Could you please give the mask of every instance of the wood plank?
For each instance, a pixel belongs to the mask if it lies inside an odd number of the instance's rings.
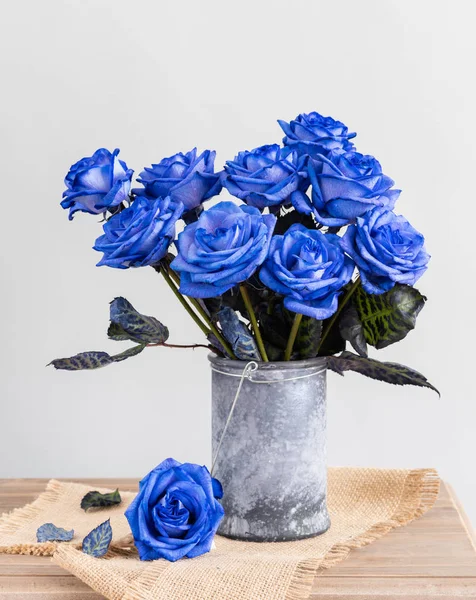
[[[406,526],[392,531],[376,543],[351,553],[346,560],[316,578],[310,599],[341,600],[359,599],[372,600],[456,600],[460,598],[476,600],[476,554],[472,529],[453,492],[444,483],[434,508],[421,518]],[[54,564],[46,557],[0,555],[0,600],[98,600],[102,598],[75,577]],[[6,512],[32,501],[45,489],[45,479],[0,479],[0,512]],[[137,487],[137,481],[122,478],[112,479],[76,479],[93,487],[111,487],[134,491]]]

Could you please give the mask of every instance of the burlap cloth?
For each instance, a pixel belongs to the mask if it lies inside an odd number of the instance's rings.
[[[32,503],[0,518],[0,552],[52,555],[55,562],[81,579],[95,590],[111,600],[303,600],[309,597],[314,578],[321,569],[328,568],[344,559],[351,550],[371,543],[392,529],[406,524],[431,508],[438,494],[439,479],[435,470],[389,470],[354,468],[330,468],[328,504],[332,523],[330,530],[321,536],[302,541],[281,543],[257,543],[233,541],[219,536],[215,538],[217,548],[205,555],[172,563],[162,560],[141,563],[135,554],[126,555],[113,551],[103,558],[97,559],[84,554],[78,549],[82,539],[92,528],[110,517],[114,534],[113,543],[130,532],[123,512],[135,494],[121,491],[123,503],[111,509],[94,509],[87,513],[80,509],[80,500],[91,488],[79,484],[50,481],[46,491]],[[58,526],[76,530],[72,543],[52,544],[36,544],[36,529],[45,522],[52,522]]]

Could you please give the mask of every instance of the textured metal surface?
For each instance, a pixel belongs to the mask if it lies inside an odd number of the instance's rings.
[[[326,380],[325,360],[320,358],[302,361],[271,363],[258,363],[259,367],[252,375],[253,381],[245,380],[216,461],[214,475],[223,483],[225,516],[218,533],[233,538],[260,541],[284,541],[314,536],[326,531],[330,524],[326,503]],[[213,455],[214,457],[246,362],[223,359],[210,355],[212,370],[212,421]]]

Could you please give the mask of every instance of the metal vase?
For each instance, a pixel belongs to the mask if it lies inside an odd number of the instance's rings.
[[[257,541],[284,541],[302,539],[323,533],[331,526],[326,503],[327,480],[326,463],[326,362],[323,358],[286,362],[259,362],[252,365],[256,370],[241,378],[247,362],[229,360],[210,355],[212,374],[212,430],[214,463],[213,474],[222,484],[224,489],[223,506],[226,514],[217,533],[235,539]],[[240,383],[241,389],[224,435],[222,435]]]

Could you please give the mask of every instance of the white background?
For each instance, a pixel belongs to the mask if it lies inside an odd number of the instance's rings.
[[[123,294],[142,312],[155,315],[170,327],[172,343],[201,342],[201,335],[153,269],[121,270],[94,267],[101,255],[90,249],[102,229],[95,217],[78,213],[72,224],[59,206],[65,173],[73,162],[100,147],[121,147],[121,156],[138,175],[143,166],[192,147],[217,149],[217,167],[240,150],[280,141],[282,135],[276,121],[314,110],[337,117],[358,133],[358,150],[375,155],[403,192],[396,208],[426,235],[432,266],[417,286],[429,298],[415,329],[404,341],[374,355],[403,363],[422,371],[442,391],[442,399],[426,389],[393,387],[350,373],[344,378],[329,374],[329,464],[393,467],[436,467],[455,487],[474,522],[476,518],[474,351],[475,204],[476,126],[474,3],[460,1],[371,0],[349,1],[159,1],[11,0],[2,4],[1,64],[1,347],[0,477],[141,476],[167,456],[209,464],[210,396],[206,351],[151,349],[129,361],[95,372],[67,373],[44,367],[51,359],[90,349],[116,351],[119,344],[106,340],[109,300]]]

